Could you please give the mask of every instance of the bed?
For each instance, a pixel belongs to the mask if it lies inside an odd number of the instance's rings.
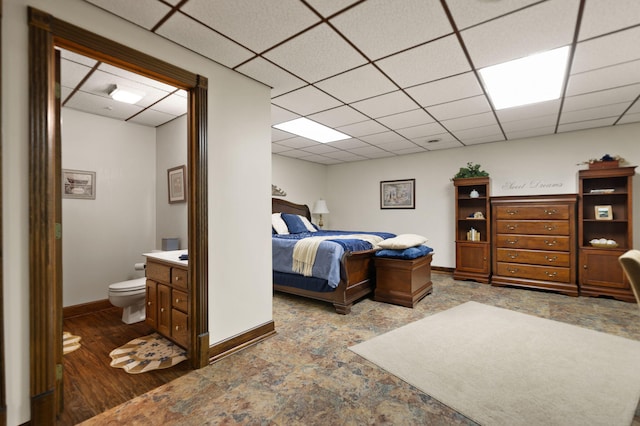
[[[274,258],[273,287],[275,291],[296,295],[332,303],[337,313],[342,314],[348,314],[353,304],[374,291],[375,285],[375,278],[374,257],[376,250],[371,248],[370,244],[363,244],[358,246],[357,242],[350,240],[336,240],[331,242],[340,244],[343,249],[338,264],[331,267],[335,272],[339,272],[338,277],[332,281],[331,274],[326,278],[319,278],[315,276],[305,276],[276,266],[276,258],[283,255],[280,245],[283,241],[295,240],[295,236],[273,235],[273,254]],[[303,216],[310,222],[311,218],[310,210],[307,205],[297,204],[276,198],[272,198],[272,213],[282,213]],[[389,238],[396,235],[382,232],[371,233],[383,238]],[[326,235],[321,231],[312,235]],[[350,234],[358,234],[361,232],[350,232]],[[282,244],[293,244],[289,241]],[[350,242],[356,246],[349,246]],[[339,248],[335,249],[340,252]]]

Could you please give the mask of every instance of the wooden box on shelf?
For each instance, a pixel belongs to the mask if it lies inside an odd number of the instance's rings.
[[[579,227],[578,243],[579,247],[579,276],[580,294],[586,296],[606,296],[630,302],[635,302],[635,297],[628,281],[618,261],[618,257],[631,248],[633,240],[632,225],[632,179],[635,173],[635,166],[630,167],[592,168],[579,171],[579,191],[580,197],[578,221]],[[596,211],[609,211],[605,217],[598,217]],[[597,240],[607,241],[603,244],[597,244]]]
[[[477,177],[475,178],[465,178],[453,179],[455,190],[455,219],[456,265],[453,277],[459,280],[473,280],[488,284],[491,272],[490,250],[491,244],[490,239],[491,235],[490,222],[490,177]]]

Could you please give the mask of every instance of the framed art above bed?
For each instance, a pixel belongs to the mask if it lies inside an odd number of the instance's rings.
[[[380,209],[415,209],[415,179],[407,179],[403,180],[380,181]]]

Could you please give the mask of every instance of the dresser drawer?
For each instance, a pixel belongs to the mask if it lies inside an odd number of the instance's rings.
[[[570,265],[570,254],[566,252],[543,251],[531,250],[514,249],[498,248],[496,251],[497,261],[502,262],[521,263],[539,265],[569,267]]]
[[[173,286],[182,288],[187,290],[188,286],[188,271],[183,269],[173,267],[175,268],[171,268],[171,282]]]
[[[172,307],[180,310],[184,312],[188,312],[188,296],[185,292],[178,290],[174,288],[172,291],[172,300],[171,298]]]
[[[568,219],[570,216],[570,209],[568,205],[558,205],[548,204],[550,205],[520,206],[496,206],[494,212],[496,219],[548,219],[552,220],[563,219]]]
[[[524,249],[531,249],[561,251],[570,251],[570,236],[537,236],[513,234],[502,234],[496,236],[496,247],[501,248]]]
[[[146,270],[146,274],[147,278],[164,283],[170,283],[171,267],[159,263],[151,262],[147,261]]]
[[[189,329],[188,318],[187,314],[175,309],[172,309],[171,337],[180,345],[186,348],[188,344],[189,340]]]
[[[517,221],[513,220],[496,220],[496,232],[500,234],[526,234],[549,235],[569,235],[569,223],[566,221],[545,221],[522,220]]]
[[[497,274],[502,276],[509,277],[523,278],[546,281],[562,282],[566,283],[570,282],[571,275],[570,272],[570,268],[554,267],[546,266],[528,265],[511,263],[497,262]]]

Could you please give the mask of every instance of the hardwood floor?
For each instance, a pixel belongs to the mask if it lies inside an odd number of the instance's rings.
[[[73,425],[92,417],[161,385],[169,382],[191,371],[188,362],[183,362],[171,368],[138,374],[128,374],[124,370],[111,367],[109,352],[135,338],[150,334],[154,331],[143,322],[127,325],[121,321],[122,308],[111,307],[105,310],[64,319],[63,330],[81,337],[81,348],[64,356],[64,409],[56,425]]]

